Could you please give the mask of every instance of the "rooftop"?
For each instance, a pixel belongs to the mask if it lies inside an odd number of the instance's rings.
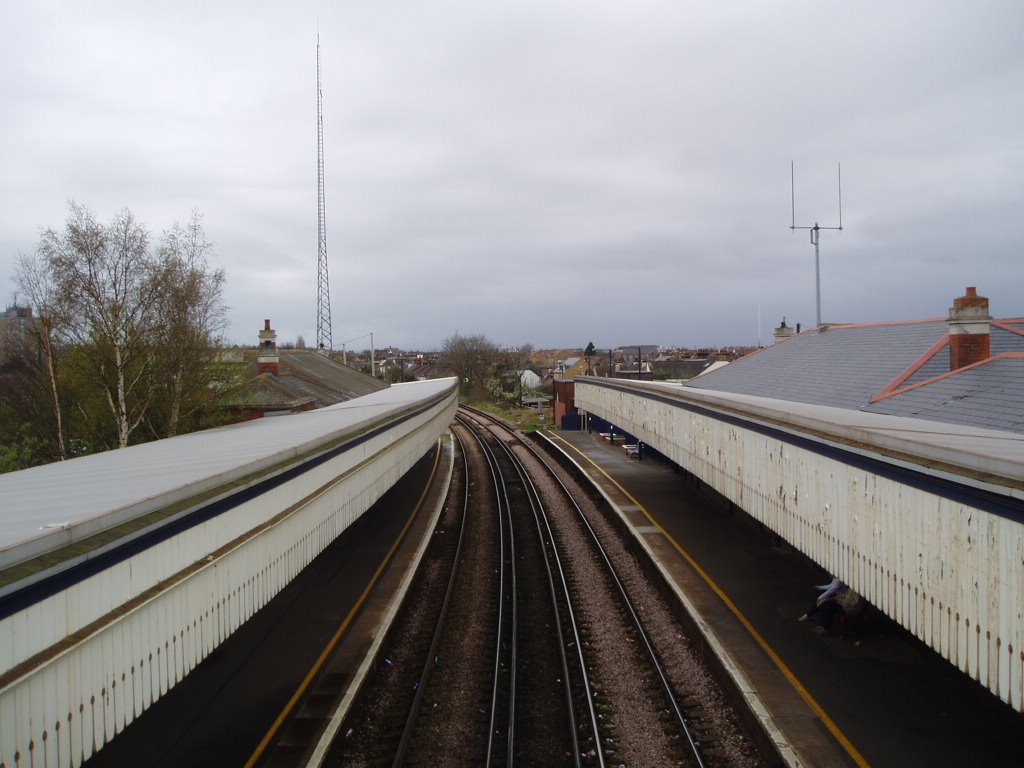
[[[962,425],[1024,433],[1024,317],[990,321],[990,351],[976,362],[951,370],[950,345],[955,336],[946,317],[902,322],[831,325],[799,333],[689,381],[690,387]]]
[[[375,392],[387,387],[386,383],[327,357],[311,349],[277,349],[275,353],[279,360],[278,375],[257,372],[257,358],[260,352],[255,350],[241,350],[242,360],[251,370],[251,377],[243,388],[225,399],[226,404],[244,408],[262,408],[268,410],[294,410],[304,406],[321,408]]]

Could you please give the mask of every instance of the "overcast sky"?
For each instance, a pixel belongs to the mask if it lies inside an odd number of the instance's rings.
[[[384,347],[435,350],[452,334],[482,334],[501,346],[740,345],[770,342],[775,324],[816,323],[814,253],[808,231],[792,231],[790,161],[795,161],[796,225],[838,226],[837,162],[842,164],[842,231],[821,232],[821,308],[824,322],[868,322],[943,316],[968,285],[989,298],[995,317],[1024,316],[1024,2],[823,2],[560,2],[556,0],[391,2],[48,2],[7,0],[0,8],[0,287],[6,304],[15,301],[14,263],[18,253],[35,251],[41,227],[63,227],[71,199],[86,206],[103,222],[127,207],[156,235],[198,208],[215,247],[211,263],[226,270],[231,342],[251,345],[268,317],[284,341],[315,341],[317,278],[316,44],[321,42],[327,227],[334,347]]]

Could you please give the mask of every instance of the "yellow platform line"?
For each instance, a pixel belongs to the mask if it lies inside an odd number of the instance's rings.
[[[633,503],[644,515],[650,523],[663,535],[724,603],[769,657],[798,693],[802,697],[855,762],[863,768],[869,768],[870,764],[860,753],[801,682],[726,593],[699,564],[662,526],[638,500],[616,480],[607,473],[601,466],[571,443],[558,435],[547,433],[550,438],[559,440],[588,462]]]
[[[433,469],[424,489],[402,531],[378,567],[358,599],[320,655],[267,732],[244,767],[253,768],[259,761],[284,724],[334,651],[338,643],[347,631],[364,605],[375,586],[389,565],[410,529],[429,493],[440,462],[442,451],[438,450]]]

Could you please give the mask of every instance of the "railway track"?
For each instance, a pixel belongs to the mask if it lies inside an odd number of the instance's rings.
[[[595,765],[757,766],[762,764],[711,677],[694,656],[669,606],[593,500],[553,461],[511,429],[478,412],[461,409],[454,430],[463,460],[415,589],[409,596],[373,681],[363,691],[325,765]]]
[[[546,543],[548,573],[554,599],[558,603],[572,634],[559,642],[574,650],[575,690],[588,694],[572,698],[587,747],[573,755],[577,765],[585,758],[596,765],[605,765],[608,760],[621,761],[621,752],[634,753],[633,760],[656,759],[652,749],[638,749],[635,737],[624,738],[630,718],[639,723],[645,744],[658,743],[656,760],[685,765],[705,766],[700,744],[692,733],[634,605],[598,535],[564,481],[530,444],[518,439],[517,435],[478,413],[500,442],[530,488],[539,535]],[[623,705],[621,696],[629,691],[617,691],[611,679],[644,682],[642,695]],[[625,639],[634,653],[622,653],[621,646],[610,656],[597,640],[610,632]],[[546,489],[542,490],[530,480],[533,475]],[[651,723],[658,723],[652,734]]]
[[[596,756],[600,765],[598,716],[589,690],[588,673],[568,579],[556,549],[543,499],[511,445],[511,436],[499,435],[482,417],[463,414],[460,422],[471,430],[489,457],[496,478],[501,482],[507,503],[509,532],[519,548],[514,554],[519,568],[514,592],[510,594],[515,622],[506,675],[510,679],[508,733],[504,764],[541,764],[555,755],[564,755],[577,766]]]

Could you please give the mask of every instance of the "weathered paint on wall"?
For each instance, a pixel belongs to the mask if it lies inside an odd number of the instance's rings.
[[[812,406],[801,406],[799,429],[779,429],[780,417],[742,398],[732,400],[723,393],[691,399],[684,389],[656,389],[657,385],[610,386],[577,380],[576,401],[580,409],[616,424],[671,459],[786,540],[797,549],[865,595],[869,601],[1018,711],[1024,711],[1024,531],[1020,518],[973,507],[949,495],[924,489],[841,460],[842,451],[818,451],[814,447],[838,445],[842,427],[824,415],[815,422]],[[907,456],[896,458],[862,443],[852,457],[869,455],[900,469],[931,471],[929,458],[914,468]],[[1012,482],[1005,491],[1008,509],[1019,510],[1021,495]],[[770,430],[757,430],[757,424],[771,424]],[[963,480],[974,487],[978,483],[965,475]],[[949,471],[936,472],[949,481]]]
[[[413,419],[403,421],[296,478],[1,621],[0,635],[14,640],[0,645],[0,669],[9,672],[28,661],[23,674],[13,676],[0,691],[0,765],[79,766],[178,683],[223,641],[272,598],[434,446],[453,418],[457,405],[454,387],[447,398]],[[44,652],[77,633],[76,643],[33,665],[32,655]],[[121,614],[115,609],[127,605],[131,608]]]

